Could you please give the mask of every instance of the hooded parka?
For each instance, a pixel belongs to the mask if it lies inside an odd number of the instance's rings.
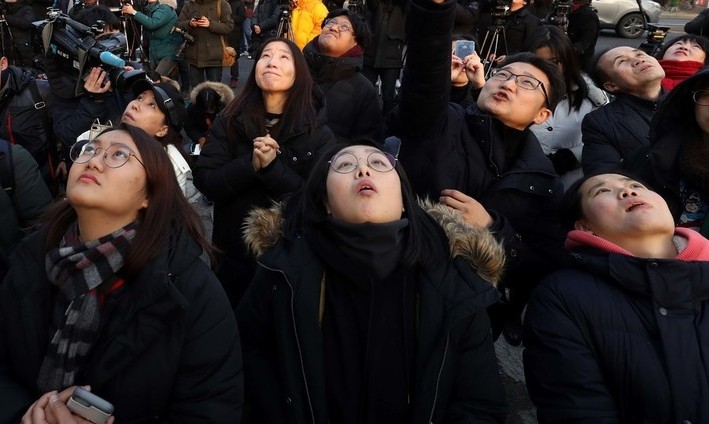
[[[294,41],[302,51],[306,44],[321,33],[321,26],[323,21],[328,14],[328,10],[321,0],[298,0],[297,5],[292,11],[292,17],[291,15]]]
[[[446,230],[451,248],[451,261],[413,270],[417,295],[417,334],[413,387],[410,396],[410,423],[469,422],[505,422],[506,403],[492,343],[489,320],[485,308],[500,298],[492,283],[500,276],[504,262],[504,252],[488,231],[474,229],[462,223],[459,216],[443,205],[429,203],[421,205]],[[269,210],[258,209],[251,214],[245,226],[245,239],[259,256],[259,266],[252,284],[237,311],[242,332],[246,385],[255,423],[327,423],[329,419],[324,367],[322,326],[318,319],[328,281],[324,275],[325,265],[303,236],[293,240],[281,237],[281,211],[277,205]]]

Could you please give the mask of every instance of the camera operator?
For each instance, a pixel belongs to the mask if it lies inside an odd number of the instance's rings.
[[[592,59],[595,53],[595,48],[599,34],[600,28],[599,19],[596,10],[590,6],[592,0],[573,0],[572,10],[568,18],[568,35],[572,42],[575,50],[578,56],[581,67],[584,72],[590,72]]]
[[[39,19],[30,5],[30,0],[5,0],[0,3],[0,27],[2,34],[0,35],[4,50],[14,65],[24,67],[31,67],[34,54],[31,44],[32,22],[39,20]]]
[[[485,40],[485,37],[488,32],[494,30],[495,26],[501,23],[504,29],[504,41],[500,39],[496,51],[491,52],[495,57],[490,59],[494,59],[500,61],[507,55],[525,51],[527,50],[525,42],[529,38],[536,28],[540,26],[540,20],[532,11],[526,0],[495,0],[495,5],[490,15],[481,16],[481,24],[478,28],[479,34],[479,40]],[[509,7],[508,11],[504,8]]]
[[[51,57],[45,57],[45,66],[49,82],[52,89],[52,98],[55,104],[50,111],[52,117],[54,131],[57,138],[68,150],[76,141],[77,137],[87,129],[97,119],[102,123],[121,114],[130,99],[127,94],[113,89],[108,72],[98,67],[93,68],[86,76],[83,87],[85,92],[77,97],[74,92],[76,80],[67,76],[64,70],[55,64]],[[100,34],[96,35],[96,39],[106,41],[114,37],[116,43],[125,45],[125,36],[119,32],[120,22],[116,16],[106,7],[98,5],[89,9],[85,9],[77,15],[78,21],[88,26],[95,26],[98,20],[105,22],[103,30]]]
[[[230,5],[226,0],[191,0],[184,5],[176,24],[182,31],[187,31],[195,38],[195,42],[185,49],[185,56],[190,69],[190,86],[194,87],[206,80],[220,82],[222,77],[223,39],[235,28]]]
[[[178,66],[177,61],[182,60],[176,55],[182,43],[182,38],[172,30],[177,21],[177,15],[175,9],[177,5],[175,0],[148,0],[143,12],[136,11],[130,2],[125,2],[121,10],[123,14],[134,16],[134,20],[149,31],[149,64],[151,69],[166,77],[177,80],[178,72]]]

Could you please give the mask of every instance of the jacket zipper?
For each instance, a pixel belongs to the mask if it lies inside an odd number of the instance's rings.
[[[290,305],[291,309],[291,315],[294,333],[300,361],[301,370],[304,382],[306,394],[313,424],[315,424],[315,418],[306,375],[303,356],[298,334],[294,312],[294,289],[287,276],[282,270],[271,268],[260,262],[257,263],[269,271],[280,273],[282,275],[290,289],[291,293]]]
[[[440,381],[444,366],[446,361],[448,348],[449,346],[450,332],[447,332],[446,338],[446,342],[442,360],[441,363],[438,374],[437,376],[433,402],[429,418],[429,424],[433,424],[433,417],[438,397]]]

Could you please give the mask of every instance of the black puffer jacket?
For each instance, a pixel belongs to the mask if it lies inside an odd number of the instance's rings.
[[[383,127],[383,121],[377,91],[370,81],[361,73],[362,67],[362,56],[355,56],[335,58],[321,54],[317,45],[319,36],[306,45],[303,52],[313,78],[325,95],[328,121],[328,125],[337,137],[349,140],[362,137],[367,137],[377,141],[382,141]]]
[[[106,306],[113,308],[113,314],[106,320],[90,354],[76,379],[77,385],[89,384],[93,392],[114,404],[116,419],[121,422],[196,422],[239,423],[243,397],[241,355],[237,326],[225,295],[216,278],[200,259],[196,243],[183,236],[175,244],[173,248],[162,253],[142,271],[135,281],[128,282],[123,289],[107,299]],[[36,381],[51,337],[50,324],[54,297],[59,292],[48,281],[45,274],[44,232],[37,232],[22,242],[12,259],[10,272],[0,287],[0,397],[0,422],[19,422],[20,416],[43,394],[38,391]]]
[[[506,411],[504,395],[495,359],[486,307],[497,300],[499,295],[492,285],[480,277],[484,275],[493,281],[499,276],[504,260],[502,249],[488,232],[475,230],[456,222],[456,218],[446,206],[424,206],[448,230],[454,260],[435,266],[410,271],[415,277],[419,302],[418,307],[415,377],[410,402],[410,423],[469,422],[483,423],[504,422]],[[322,330],[318,318],[323,286],[325,266],[304,238],[289,240],[280,237],[281,216],[278,208],[255,211],[249,219],[245,236],[260,255],[258,273],[237,312],[242,331],[248,401],[253,402],[254,423],[328,423]]]
[[[540,20],[532,11],[530,6],[524,6],[524,7],[511,13],[505,18],[504,22],[505,38],[506,42],[500,37],[496,53],[498,55],[509,55],[527,50],[525,43],[531,36],[535,29],[541,25]],[[478,26],[478,38],[481,42],[481,48],[489,49],[489,44],[483,47],[482,44],[493,22],[492,16],[488,13],[483,15]],[[490,41],[494,30],[488,37],[488,44]]]
[[[9,77],[4,89],[0,94],[0,115],[4,118],[0,119],[0,138],[19,144],[32,154],[40,167],[47,162],[48,148],[52,137],[49,117],[50,105],[48,101],[50,94],[50,88],[47,81],[35,80],[28,71],[14,66],[9,66]],[[39,99],[35,100],[30,84],[36,84]],[[38,109],[35,105],[43,100],[45,103],[42,108]]]
[[[545,279],[533,294],[526,313],[524,365],[528,390],[537,408],[540,423],[584,422],[593,423],[704,423],[709,421],[709,356],[705,353],[709,338],[709,262],[647,259],[596,252],[576,253],[575,269],[561,271]]]
[[[401,68],[403,64],[403,53],[405,45],[405,18],[406,1],[400,0],[366,0],[368,22],[372,32],[372,39],[365,52],[364,65],[374,68]]]
[[[582,123],[582,137],[583,143],[582,164],[584,173],[588,174],[603,171],[611,171],[620,167],[624,159],[628,158],[644,147],[649,145],[650,122],[660,103],[660,100],[654,101],[647,100],[631,95],[623,93],[618,93],[612,102],[587,114]]]
[[[223,256],[217,273],[233,303],[240,298],[253,273],[255,262],[247,253],[242,238],[242,224],[245,216],[253,207],[268,207],[274,200],[278,200],[299,188],[307,177],[321,149],[336,138],[326,124],[325,108],[321,100],[316,128],[307,128],[303,122],[300,128],[292,134],[283,134],[275,140],[280,144],[281,153],[271,165],[257,173],[252,166],[253,139],[262,135],[242,116],[236,116],[233,124],[228,125],[222,115],[218,115],[210,130],[206,142],[193,170],[195,186],[210,199],[214,201],[214,224],[213,241],[217,247],[223,251]],[[227,126],[235,130],[227,132]]]
[[[40,19],[30,5],[30,1],[26,0],[22,0],[15,3],[3,3],[7,8],[7,12],[4,16],[8,25],[1,28],[4,33],[5,47],[5,55],[15,59],[15,65],[25,67],[32,67],[33,63],[34,51],[31,42],[33,27],[32,23]],[[11,31],[16,51],[9,48],[10,35],[8,31]],[[19,57],[14,54],[19,52]]]

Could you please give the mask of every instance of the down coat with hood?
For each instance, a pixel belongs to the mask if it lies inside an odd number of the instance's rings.
[[[189,0],[182,8],[177,24],[180,29],[190,33],[196,41],[185,49],[185,56],[189,64],[198,68],[217,67],[222,67],[223,49],[222,36],[226,44],[226,36],[234,29],[234,23],[230,6],[226,0]],[[188,24],[192,18],[206,16],[210,22],[209,28],[197,27],[192,27]],[[217,13],[217,1],[221,1],[220,10],[221,14]]]
[[[158,2],[152,3],[148,3],[144,9],[144,13],[138,12],[134,15],[134,19],[150,31],[150,47],[149,52],[151,61],[158,62],[165,57],[174,60],[178,60],[176,53],[182,43],[182,39],[177,33],[171,32],[177,21],[177,15],[175,11],[177,4],[175,0],[159,0]]]
[[[417,294],[417,331],[414,373],[409,405],[410,423],[473,422],[503,422],[506,414],[505,398],[495,358],[486,306],[496,302],[500,296],[492,283],[500,276],[504,262],[504,251],[487,230],[477,230],[463,224],[458,215],[444,205],[421,205],[447,232],[451,249],[451,260],[436,265],[412,270]],[[328,283],[324,277],[325,266],[304,237],[288,239],[281,236],[281,209],[277,207],[253,211],[245,226],[245,237],[250,246],[259,256],[259,266],[252,284],[237,311],[242,335],[247,403],[253,410],[255,423],[329,423],[323,352],[323,333],[318,319],[324,289]]]
[[[206,81],[199,84],[192,89],[190,93],[190,103],[187,107],[187,112],[184,127],[185,132],[194,143],[198,143],[200,138],[206,137],[210,126],[219,110],[213,111],[213,114],[208,114],[207,111],[200,110],[197,104],[197,95],[204,89],[211,89],[216,92],[223,106],[229,105],[235,96],[233,90],[225,84],[218,82]]]
[[[294,41],[302,51],[305,45],[321,33],[321,26],[323,21],[328,14],[328,10],[321,0],[298,0],[297,7],[292,10],[292,24]]]

